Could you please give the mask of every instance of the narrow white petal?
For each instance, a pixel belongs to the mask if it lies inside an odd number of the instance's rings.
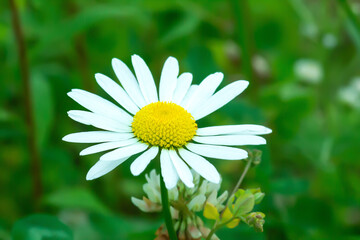
[[[158,100],[157,90],[155,84],[152,74],[148,67],[142,58],[137,55],[133,55],[132,58],[132,62],[139,85],[142,93],[147,103],[157,102]]]
[[[138,176],[139,175],[143,172],[150,162],[150,161],[154,159],[158,153],[159,149],[157,146],[153,146],[155,147],[152,147],[148,150],[143,153],[137,158],[134,160],[130,167],[131,172],[134,176]]]
[[[92,180],[100,177],[106,174],[114,169],[119,165],[128,159],[128,157],[120,159],[113,161],[103,161],[99,160],[88,172],[86,176],[86,180]]]
[[[268,134],[272,132],[272,130],[266,127],[260,125],[244,124],[242,125],[233,125],[215,126],[200,128],[197,130],[196,134],[201,136],[218,135],[232,134],[241,135],[259,135]]]
[[[138,142],[137,143],[127,146],[119,148],[108,153],[107,153],[100,157],[100,160],[109,161],[113,161],[122,158],[131,156],[144,151],[148,146],[147,144]]]
[[[249,82],[243,80],[239,80],[239,81],[234,82],[226,86],[216,93],[206,101],[206,102],[195,109],[192,114],[196,121],[210,114],[223,106],[233,99],[241,93],[246,89],[249,83]]]
[[[166,149],[162,149],[161,152],[160,156],[161,170],[162,176],[165,183],[165,185],[167,189],[171,189],[175,187],[179,178],[171,160],[169,154],[169,150]]]
[[[137,138],[133,138],[129,139],[120,141],[115,141],[102,143],[91,146],[82,150],[80,153],[81,156],[86,155],[92,154],[109,150],[125,146],[133,144],[139,141],[138,140]]]
[[[132,132],[132,131],[131,127],[123,124],[123,123],[116,120],[105,117],[94,113],[80,110],[72,110],[68,112],[69,117],[74,120],[83,124],[87,125],[91,125],[98,128],[111,131],[120,132]]]
[[[86,132],[81,132],[69,134],[63,137],[62,141],[77,143],[95,143],[113,141],[117,141],[126,140],[134,137],[133,133],[123,133],[104,131],[90,131]]]
[[[192,80],[193,77],[191,73],[182,73],[178,78],[177,83],[172,100],[172,102],[177,103],[175,104],[180,104],[190,87]]]
[[[193,84],[195,85],[191,85],[188,91],[179,105],[183,107],[187,105],[191,99],[193,95],[196,91],[198,89],[199,85]]]
[[[189,168],[185,163],[178,155],[175,150],[169,150],[169,155],[172,162],[177,172],[179,177],[184,184],[188,187],[190,188],[194,187],[193,178],[192,174]]]
[[[89,92],[83,90],[77,89],[72,89],[72,91],[68,93],[68,96],[75,100],[77,102],[84,107],[93,112],[107,117],[109,118],[116,119],[127,125],[131,125],[132,120],[132,116],[114,104],[107,100],[103,98]]]
[[[177,59],[173,57],[169,57],[165,62],[162,71],[160,81],[159,91],[159,95],[160,101],[171,101],[172,99],[173,94],[177,84],[177,79],[179,72],[179,65]]]
[[[186,146],[189,150],[197,154],[207,157],[220,159],[231,160],[237,160],[244,159],[248,157],[248,153],[245,150],[236,148],[230,147],[211,145],[200,144],[188,143]]]
[[[112,65],[115,73],[117,77],[128,94],[129,96],[138,107],[141,108],[146,105],[146,103],[142,94],[138,83],[135,77],[128,67],[120,60],[116,58],[112,58]]]
[[[217,88],[220,84],[224,77],[223,73],[218,72],[208,76],[202,81],[197,89],[194,93],[191,98],[188,102],[184,107],[186,109],[191,113],[200,105],[204,104],[206,100],[208,100],[214,93]]]
[[[203,177],[209,181],[217,184],[218,183],[220,182],[220,175],[214,166],[204,158],[200,156],[182,148],[178,150],[181,157],[182,157],[189,166],[197,172]]]
[[[194,136],[193,140],[200,143],[210,144],[221,145],[235,146],[248,145],[259,145],[266,144],[266,140],[262,137],[253,135],[227,135],[225,136]]]
[[[124,89],[117,83],[108,77],[102,74],[98,73],[95,76],[97,82],[102,89],[106,92],[115,100],[129,112],[133,114],[137,114],[136,113],[139,109],[137,105],[133,102]]]

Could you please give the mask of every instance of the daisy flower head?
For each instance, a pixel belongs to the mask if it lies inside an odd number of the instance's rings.
[[[243,80],[236,81],[215,92],[223,79],[223,74],[219,72],[209,75],[198,85],[192,83],[192,73],[179,73],[179,63],[174,57],[170,57],[165,61],[161,74],[159,87],[158,91],[151,73],[144,60],[137,55],[133,55],[131,59],[135,74],[120,60],[115,58],[112,61],[112,66],[120,84],[100,73],[95,74],[96,81],[107,94],[117,102],[116,104],[94,94],[80,89],[74,89],[67,94],[74,100],[88,110],[72,110],[68,112],[69,117],[80,123],[93,126],[102,130],[74,133],[65,136],[63,140],[68,142],[83,143],[97,143],[79,152],[82,156],[107,151],[89,171],[85,179],[90,180],[103,176],[134,155],[140,154],[132,163],[130,169],[132,174],[136,176],[142,173],[150,162],[160,153],[160,159],[161,171],[166,188],[170,189],[176,186],[179,179],[188,187],[194,186],[191,168],[210,182],[219,183],[220,175],[216,169],[205,157],[229,160],[240,160],[248,157],[247,151],[232,146],[265,144],[266,140],[259,135],[271,133],[271,129],[258,125],[235,125],[204,127],[199,128],[197,121],[222,107],[245,90],[249,83]]]

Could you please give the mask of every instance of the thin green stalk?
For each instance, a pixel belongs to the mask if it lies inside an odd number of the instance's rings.
[[[231,194],[229,197],[228,201],[229,201],[232,195],[236,193],[236,192],[240,187],[242,182],[251,166],[253,159],[253,157],[250,157],[238,181]],[[206,240],[210,240],[213,234],[220,228],[224,226],[230,222],[234,219],[234,217],[232,218],[226,222],[219,225],[217,225],[217,221],[214,225],[213,228],[206,239]],[[238,215],[235,212],[234,216]],[[228,204],[227,202],[226,207]]]
[[[177,240],[177,237],[175,232],[171,215],[170,210],[170,208],[168,196],[168,191],[165,185],[161,171],[160,172],[160,180],[161,196],[163,212],[165,220],[166,228],[167,228],[170,240]]]
[[[230,196],[231,196],[236,193],[236,192],[240,187],[240,186],[248,171],[252,163],[253,159],[253,157],[250,157],[248,160],[243,172],[239,179]]]
[[[210,240],[214,233],[218,230],[219,226],[217,226],[213,228],[208,235],[206,239],[206,240]]]
[[[21,24],[15,0],[9,0],[10,7],[12,19],[12,24],[18,51],[19,64],[21,75],[23,90],[24,99],[25,115],[25,119],[27,126],[27,135],[28,149],[30,157],[30,162],[32,174],[33,185],[34,205],[37,209],[42,193],[41,168],[41,163],[39,154],[37,146],[35,125],[33,113],[33,107],[32,103],[30,82],[29,65],[27,58],[27,54],[24,36],[22,31]]]
[[[340,5],[347,15],[352,23],[355,27],[359,35],[360,35],[360,24],[359,20],[353,12],[351,8],[346,0],[338,0],[338,1]]]
[[[354,37],[355,44],[356,43],[359,45],[360,37],[360,22],[359,20],[352,10],[347,1],[348,0],[337,0],[339,4],[345,13],[348,17],[355,31],[356,36],[352,36]]]

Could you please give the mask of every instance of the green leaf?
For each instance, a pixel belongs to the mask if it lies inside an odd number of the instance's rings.
[[[200,23],[200,19],[193,15],[187,15],[182,19],[171,29],[163,36],[161,40],[160,40],[163,45],[165,45],[173,41],[178,39],[189,35],[193,32],[194,32],[196,28],[199,24]]]
[[[234,209],[234,213],[237,215],[235,216],[240,216],[249,213],[253,209],[255,204],[255,200],[254,195],[250,192],[245,192],[245,193],[237,198],[235,202]]]
[[[16,222],[12,230],[12,239],[15,240],[72,240],[73,236],[72,232],[69,227],[62,223],[56,217],[49,215],[41,214],[37,214],[25,218],[20,220]]]
[[[45,202],[50,205],[60,208],[77,208],[84,209],[89,211],[94,212],[105,214],[111,214],[107,207],[100,202],[89,190],[80,188],[74,188],[72,189],[64,189],[49,195],[46,199]]]
[[[33,106],[33,110],[35,121],[36,127],[37,143],[40,147],[46,142],[49,131],[51,127],[51,124],[54,118],[54,108],[53,99],[50,86],[48,79],[46,79],[40,74],[33,74],[31,81],[31,86]]]
[[[263,199],[265,196],[265,194],[261,192],[257,192],[259,193],[255,193],[254,196],[255,200],[255,204],[259,204]]]
[[[229,228],[234,228],[240,223],[240,219],[238,218],[236,218],[234,219],[229,223],[225,225]]]

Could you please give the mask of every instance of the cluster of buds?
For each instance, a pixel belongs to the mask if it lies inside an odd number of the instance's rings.
[[[234,228],[242,221],[244,222],[258,231],[263,231],[263,225],[265,222],[265,214],[258,212],[251,212],[254,208],[255,205],[260,203],[264,197],[266,195],[259,190],[261,189],[250,189],[246,190],[240,189],[235,193],[229,199],[225,209],[221,212],[217,210],[215,206],[208,202],[206,204],[204,210],[204,216],[209,219],[216,220],[215,227],[218,228],[225,226],[229,228]]]
[[[168,192],[170,205],[171,214],[174,221],[174,227],[178,235],[179,240],[184,239],[197,239],[206,238],[210,231],[210,229],[205,227],[203,222],[200,217],[195,214],[204,210],[205,203],[208,203],[215,207],[217,211],[223,211],[225,208],[224,202],[228,199],[228,192],[226,191],[219,196],[217,195],[220,188],[220,184],[215,184],[203,179],[195,172],[193,172],[195,188],[186,188],[184,184],[180,181],[178,182],[177,186]],[[160,184],[160,176],[153,170],[146,177],[147,183],[144,184],[143,189],[146,195],[141,200],[133,197],[131,199],[134,205],[144,212],[162,212]],[[164,239],[169,239],[166,229],[162,225],[157,232],[157,240]],[[214,234],[212,240],[218,239]]]

